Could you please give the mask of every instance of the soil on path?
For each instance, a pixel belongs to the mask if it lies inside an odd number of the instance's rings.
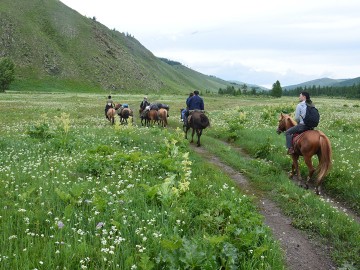
[[[216,157],[201,147],[193,147],[193,149],[205,159],[217,166],[233,179],[240,187],[244,192],[250,195],[254,195],[258,200],[258,205],[260,212],[265,218],[265,223],[272,231],[274,236],[279,242],[281,247],[284,251],[287,267],[288,269],[295,270],[329,270],[336,269],[335,265],[331,260],[329,254],[329,248],[318,243],[314,240],[309,238],[304,232],[296,229],[291,224],[291,219],[282,214],[281,209],[273,202],[267,198],[257,190],[253,188],[247,179],[240,173],[222,162]]]

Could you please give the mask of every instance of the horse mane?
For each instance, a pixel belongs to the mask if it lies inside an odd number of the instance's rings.
[[[294,119],[293,120],[291,116],[287,114],[283,114],[283,116],[285,119],[285,121],[288,120],[292,123],[293,126],[297,125],[296,121]]]

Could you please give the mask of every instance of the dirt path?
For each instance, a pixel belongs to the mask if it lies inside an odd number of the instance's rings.
[[[265,223],[272,231],[274,236],[279,242],[285,253],[287,268],[293,270],[311,270],[315,269],[320,270],[327,270],[336,269],[335,264],[331,261],[327,247],[321,245],[312,240],[303,232],[298,230],[291,226],[291,219],[283,215],[279,207],[277,207],[275,203],[268,199],[260,192],[254,189],[246,178],[240,173],[222,162],[216,157],[201,147],[193,147],[194,151],[201,155],[205,159],[217,166],[233,179],[245,193],[253,195],[258,199],[258,206],[262,215],[265,217]]]

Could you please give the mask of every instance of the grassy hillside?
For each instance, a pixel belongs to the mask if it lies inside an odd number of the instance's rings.
[[[109,29],[94,19],[85,17],[56,0],[30,0],[26,1],[16,0],[1,0],[0,5],[0,57],[9,56],[16,64],[16,80],[12,86],[12,90],[33,90],[54,91],[58,90],[95,91],[101,89],[113,92],[145,92],[150,93],[164,92],[168,93],[187,92],[191,89],[217,91],[219,87],[223,87],[229,83],[218,79],[198,73],[181,65],[171,65],[159,59],[143,46],[132,36]]]

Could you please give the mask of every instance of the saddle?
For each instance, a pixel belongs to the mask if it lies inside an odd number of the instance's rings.
[[[205,113],[205,110],[200,110],[196,109],[194,110],[189,110],[189,115],[190,115],[194,112],[195,112]]]
[[[297,144],[299,141],[304,135],[304,134],[309,130],[305,131],[301,133],[297,133],[293,134],[292,141],[293,148],[296,149]]]

